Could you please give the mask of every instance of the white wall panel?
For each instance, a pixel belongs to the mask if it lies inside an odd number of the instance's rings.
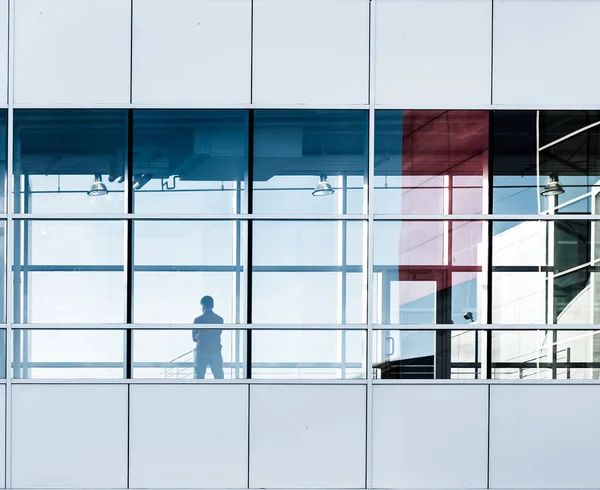
[[[369,59],[369,0],[254,0],[253,79],[253,102],[261,104],[363,104],[368,103]]]
[[[441,385],[379,385],[373,387],[373,487],[380,488],[485,488],[487,484],[487,420],[488,386],[466,385],[445,386]]]
[[[129,103],[130,79],[130,31],[131,7],[129,1],[117,0],[19,0],[15,5],[15,102],[31,104],[74,104],[79,105],[121,103]]]
[[[600,403],[600,392],[595,385],[553,385],[521,386],[491,386],[490,445],[490,488],[600,488],[600,473],[597,462],[600,458],[600,419],[597,414]]]
[[[251,86],[251,0],[134,0],[133,63],[133,102],[148,104],[199,104],[203,103],[224,104],[249,103]]]
[[[5,459],[6,451],[5,453],[6,443],[6,385],[2,385],[0,388],[0,488],[5,488]]]
[[[80,385],[76,384],[48,385],[20,384],[12,387],[12,483],[14,488],[126,488],[127,482],[127,385]]]
[[[376,22],[375,31],[375,103],[410,107],[427,107],[450,108],[490,104],[491,88],[491,49],[492,7],[491,0],[376,0],[375,7]]]
[[[7,90],[8,84],[8,22],[9,24],[8,16],[8,0],[0,0],[0,102],[7,103],[8,101],[8,94]]]
[[[248,387],[243,385],[195,385],[132,385],[131,390],[130,447],[130,487],[135,488],[247,488],[248,446]]]
[[[597,26],[597,21],[600,16],[600,2],[587,0],[494,0],[494,39],[493,72],[494,104],[521,104],[529,107],[574,106],[598,106],[600,99],[597,82],[600,77],[600,55],[597,48],[600,43],[600,31]]]
[[[250,395],[250,488],[359,488],[365,486],[366,398],[365,386],[303,385],[252,385]]]

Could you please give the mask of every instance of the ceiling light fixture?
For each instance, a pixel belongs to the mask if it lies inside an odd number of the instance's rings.
[[[325,174],[321,174],[319,181],[312,193],[313,196],[326,196],[331,195],[335,192],[334,190],[327,180],[327,176]]]
[[[549,181],[543,189],[540,195],[546,197],[551,197],[560,195],[564,193],[564,189],[560,183],[559,183],[557,174],[551,173],[549,177]]]
[[[91,197],[107,195],[109,191],[105,185],[102,181],[102,176],[96,173],[94,182],[87,193]]]

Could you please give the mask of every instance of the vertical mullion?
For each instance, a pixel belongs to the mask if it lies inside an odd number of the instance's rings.
[[[14,319],[13,289],[14,285],[13,269],[14,255],[14,243],[13,238],[14,224],[13,220],[14,206],[14,195],[12,191],[14,183],[12,166],[14,153],[14,44],[15,6],[16,0],[8,0],[8,51],[7,55],[8,61],[7,98],[8,105],[7,118],[7,158],[6,183],[5,187],[6,195],[6,206],[7,216],[5,237],[6,265],[5,273],[6,277],[6,320],[7,324],[5,346],[5,370],[6,374],[5,415],[5,488],[12,488],[12,372],[11,368],[12,356],[12,323]]]
[[[134,322],[133,313],[133,228],[134,225],[132,216],[134,208],[133,197],[133,172],[134,116],[133,109],[129,109],[127,120],[127,148],[126,171],[127,177],[126,182],[125,195],[126,211],[128,215],[126,223],[125,277],[126,287],[126,322],[129,326]],[[126,351],[125,368],[125,379],[132,379],[132,359],[133,355],[132,334],[131,328],[127,328],[126,333],[125,347]]]
[[[365,488],[372,488],[372,449],[373,415],[373,323],[374,316],[373,263],[374,254],[373,249],[374,239],[373,235],[374,223],[373,219],[374,185],[375,133],[375,37],[375,13],[376,6],[375,2],[369,1],[368,7],[369,37],[369,75],[368,98],[369,107],[368,122],[368,159],[367,198],[366,202],[368,215],[366,230],[366,263],[367,275],[366,279],[367,299],[367,330],[366,353],[365,359],[366,363],[366,415],[365,426],[366,434],[365,475]]]
[[[492,300],[493,276],[492,270],[493,264],[493,221],[487,220],[487,229],[487,294],[486,303],[487,307],[486,318],[486,324],[492,325],[492,312],[493,304]],[[493,170],[494,148],[493,142],[494,128],[494,111],[489,111],[488,136],[488,165],[487,180],[488,194],[487,211],[489,216],[493,214]],[[492,379],[492,343],[493,331],[489,328],[486,335],[486,353],[485,357],[486,361],[484,379]]]
[[[250,110],[248,116],[248,136],[247,140],[248,156],[247,183],[246,187],[247,195],[247,212],[250,216],[253,212],[253,193],[254,147],[254,110]],[[246,320],[248,324],[252,324],[252,290],[253,238],[253,220],[249,219],[247,225],[247,245],[246,249],[247,253],[246,262]],[[252,379],[252,329],[246,330],[246,375],[247,379]]]
[[[12,372],[11,368],[12,356],[12,327],[14,306],[13,301],[13,295],[14,279],[13,275],[14,247],[13,237],[14,225],[12,217],[14,212],[13,181],[13,170],[12,165],[14,153],[14,131],[13,88],[13,73],[14,59],[13,54],[14,14],[15,0],[9,0],[8,5],[9,12],[8,65],[9,70],[8,77],[8,100],[6,145],[7,151],[6,166],[7,164],[5,190],[6,194],[5,203],[7,214],[5,237],[5,248],[6,258],[5,281],[6,301],[5,305],[7,327],[5,333],[5,370],[6,380],[5,403],[5,459],[4,463],[5,477],[4,483],[6,488],[12,487]]]

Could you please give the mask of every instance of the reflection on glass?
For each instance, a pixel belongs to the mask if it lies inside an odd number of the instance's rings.
[[[126,373],[125,364],[125,332],[120,330],[13,330],[13,354],[12,365],[13,377],[19,379],[41,379],[124,378]]]
[[[485,273],[482,267],[482,238],[484,234],[484,223],[477,221],[388,221],[374,223],[374,266],[375,322],[383,324],[465,324],[464,314],[470,313],[472,322],[485,324],[485,317],[478,314],[486,303],[485,284]]]
[[[133,377],[176,380],[183,379],[242,379],[246,377],[245,351],[246,347],[246,332],[241,330],[225,330],[209,328],[190,330],[137,330],[133,332]]]
[[[353,110],[266,110],[255,111],[254,130],[253,209],[254,213],[271,213],[286,214],[295,213],[318,214],[360,214],[364,212],[364,189],[368,172],[368,112]]]
[[[14,249],[15,279],[18,285],[14,291],[14,323],[120,323],[126,321],[125,309],[124,240],[125,223],[117,221],[27,221],[15,221],[14,234]]]
[[[136,213],[241,213],[246,211],[243,188],[248,166],[247,144],[248,132],[248,112],[231,110],[135,110],[134,115],[134,145],[133,184]]]
[[[124,181],[126,177],[127,137],[127,110],[30,110],[15,110],[14,119],[14,185],[15,213],[57,213],[80,212],[91,213],[124,212]]]
[[[6,221],[0,221],[0,323],[6,322],[6,269],[5,246],[5,239]]]
[[[366,223],[355,221],[350,222],[338,221],[289,221],[281,222],[268,221],[253,223],[253,290],[252,301],[253,323],[329,323],[340,324],[365,322],[366,306],[366,287],[364,283],[363,244],[366,234]]]
[[[5,329],[1,329],[0,332],[0,378],[5,379],[6,377],[6,363],[7,349],[6,338],[7,334]]]
[[[373,357],[373,374],[376,379],[473,379],[482,377],[482,354],[484,347],[482,332],[474,330],[439,330],[435,331],[415,330],[375,330],[374,334]],[[466,314],[465,322],[471,325],[472,319]]]
[[[252,335],[252,378],[257,379],[364,379],[366,374],[365,364],[366,354],[366,333],[361,330],[253,330]]]
[[[492,162],[494,195],[493,211],[497,214],[533,214],[551,212],[593,213],[591,196],[600,191],[600,169],[598,165],[600,154],[600,127],[592,125],[600,120],[600,111],[493,111]],[[536,145],[539,138],[539,155]],[[536,128],[539,124],[539,135]],[[548,192],[551,188],[556,192]]]
[[[600,379],[600,331],[565,330],[561,331],[553,330],[535,330],[531,331],[496,331],[492,333],[492,377],[498,379]]]
[[[200,299],[206,295],[211,296],[215,303],[215,309],[226,323],[245,323],[245,267],[246,222],[235,221],[137,221],[134,228],[134,321],[138,323],[192,323],[201,308]]]
[[[481,214],[483,209],[483,193],[484,175],[487,175],[489,135],[489,112],[481,111],[378,110],[375,117],[375,179],[374,212],[380,214]]]
[[[6,212],[6,187],[7,159],[7,141],[8,137],[7,112],[6,110],[0,110],[0,212]]]
[[[597,300],[596,291],[599,285],[597,248],[600,239],[596,231],[596,222],[577,220],[542,222],[538,221],[494,223],[491,260],[493,265],[492,304],[492,321],[498,324],[590,324],[600,322],[600,304]]]

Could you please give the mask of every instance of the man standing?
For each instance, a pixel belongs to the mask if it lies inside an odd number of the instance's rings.
[[[207,366],[210,366],[214,379],[224,379],[223,366],[223,361],[221,351],[221,336],[222,330],[204,329],[194,329],[192,333],[194,342],[196,343],[195,353],[194,378],[204,380]],[[223,318],[213,312],[214,304],[214,299],[210,296],[205,296],[201,299],[202,315],[194,319],[194,324],[224,324]]]

